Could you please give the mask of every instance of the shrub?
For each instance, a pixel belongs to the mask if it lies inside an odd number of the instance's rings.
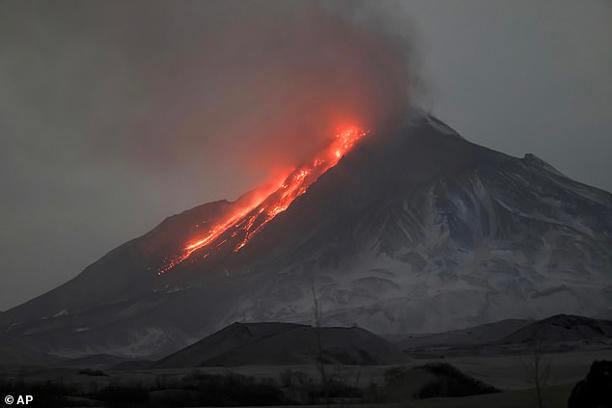
[[[115,406],[121,405],[130,406],[145,404],[149,401],[149,391],[139,384],[128,385],[122,384],[110,384],[99,391],[95,397],[95,398],[106,402]]]
[[[184,377],[181,388],[199,392],[198,404],[203,405],[233,406],[238,405],[274,405],[291,403],[277,385],[272,380],[264,381],[257,381],[255,378],[233,373],[228,373],[224,375],[213,375],[195,371]]]
[[[108,375],[104,372],[105,371],[86,368],[79,371],[79,374],[91,376],[106,376]]]
[[[447,397],[457,397],[500,392],[497,388],[475,379],[463,373],[452,365],[445,363],[432,363],[417,367],[433,374],[436,378],[423,387],[414,397],[420,398]]]

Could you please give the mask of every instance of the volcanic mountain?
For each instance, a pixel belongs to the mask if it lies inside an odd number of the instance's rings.
[[[358,325],[376,333],[410,333],[444,331],[509,318],[540,318],[560,313],[607,317],[612,311],[612,195],[570,179],[531,153],[518,159],[469,142],[439,120],[422,112],[410,112],[405,120],[366,133],[353,129],[335,139],[323,155],[295,169],[275,190],[249,192],[234,202],[215,201],[168,218],[148,233],[109,252],[68,283],[2,314],[0,323],[3,333],[42,352],[68,356],[102,353],[161,357],[236,321],[251,322],[269,321],[311,323],[314,298],[319,304],[323,324],[338,326]]]

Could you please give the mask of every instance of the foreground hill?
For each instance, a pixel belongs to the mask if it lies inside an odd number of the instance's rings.
[[[234,323],[228,327],[156,363],[154,367],[240,366],[245,365],[285,365],[314,364],[320,360],[333,364],[364,365],[383,365],[404,363],[408,357],[391,343],[361,328],[326,327],[314,328],[310,326],[281,323]]]
[[[608,320],[594,319],[582,316],[566,315],[561,314],[529,324],[500,340],[500,343],[506,344],[531,343],[535,342],[545,344],[550,344],[576,342],[583,342],[596,341],[602,339],[612,339],[612,321]]]
[[[560,314],[536,321],[512,319],[481,325],[464,329],[432,334],[394,336],[392,341],[408,354],[417,355],[436,353],[449,354],[501,354],[510,352],[517,353],[530,353],[536,350],[550,352],[593,349],[608,349],[612,347],[612,321],[585,317],[581,316]]]
[[[264,338],[280,334],[287,331],[307,326],[297,324],[285,323],[234,323],[211,335],[157,362],[154,367],[190,367],[199,366],[208,361],[214,358]]]
[[[450,346],[473,346],[497,342],[512,334],[518,330],[530,324],[533,321],[525,319],[506,319],[501,321],[455,330],[438,333],[427,334],[401,335],[393,336],[392,341],[403,350],[417,349],[423,347]]]
[[[376,333],[410,333],[445,331],[508,318],[542,318],[559,313],[609,317],[612,306],[612,194],[575,182],[531,154],[519,159],[471,143],[434,117],[411,111],[405,119],[373,130],[286,208],[280,208],[247,244],[236,252],[234,231],[216,237],[213,244],[191,254],[190,258],[158,277],[159,268],[183,249],[186,242],[201,236],[253,198],[249,193],[235,202],[221,201],[206,204],[169,218],[149,233],[110,252],[69,282],[0,316],[0,330],[20,342],[44,352],[73,357],[89,354],[113,354],[161,357],[237,321],[277,321],[307,323],[312,319],[312,286],[319,296],[325,326],[360,326]]]

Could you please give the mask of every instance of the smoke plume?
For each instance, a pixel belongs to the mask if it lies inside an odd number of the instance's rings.
[[[210,153],[237,166],[239,172],[271,171],[275,168],[296,164],[304,155],[308,156],[339,128],[348,124],[369,127],[406,108],[410,101],[411,63],[411,46],[406,37],[396,36],[376,24],[366,3],[318,3],[299,1],[263,2],[240,2],[187,4],[193,9],[181,13],[179,19],[174,13],[145,15],[150,24],[136,34],[129,30],[129,21],[124,24],[127,49],[142,75],[138,79],[151,94],[159,113],[147,124],[147,128],[132,135],[130,148],[137,149],[147,145],[147,157],[163,152],[159,159],[172,165],[175,160],[211,160]]]
[[[397,35],[376,22],[377,10],[372,3],[350,2],[263,1],[222,1],[214,2],[161,2],[35,3],[23,13],[35,29],[14,45],[28,54],[36,47],[35,54],[18,56],[30,63],[30,70],[37,70],[42,89],[25,83],[39,99],[46,119],[71,116],[75,149],[83,145],[101,155],[169,168],[199,161],[206,165],[194,165],[194,169],[214,171],[216,164],[231,163],[237,172],[268,171],[273,167],[290,165],[319,148],[324,139],[346,124],[368,127],[405,108],[410,101],[411,63],[412,48],[406,35]]]

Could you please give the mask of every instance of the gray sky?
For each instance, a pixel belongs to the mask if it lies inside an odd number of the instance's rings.
[[[612,47],[612,2],[604,0],[577,1],[399,1],[325,4],[329,13],[314,12],[301,2],[170,2],[156,4],[140,2],[44,2],[0,1],[0,187],[2,282],[0,289],[0,309],[5,309],[55,287],[116,246],[149,230],[165,217],[204,202],[222,198],[232,199],[322,141],[306,135],[323,133],[340,120],[374,121],[414,98],[474,142],[518,156],[531,151],[579,181],[612,191]]]

